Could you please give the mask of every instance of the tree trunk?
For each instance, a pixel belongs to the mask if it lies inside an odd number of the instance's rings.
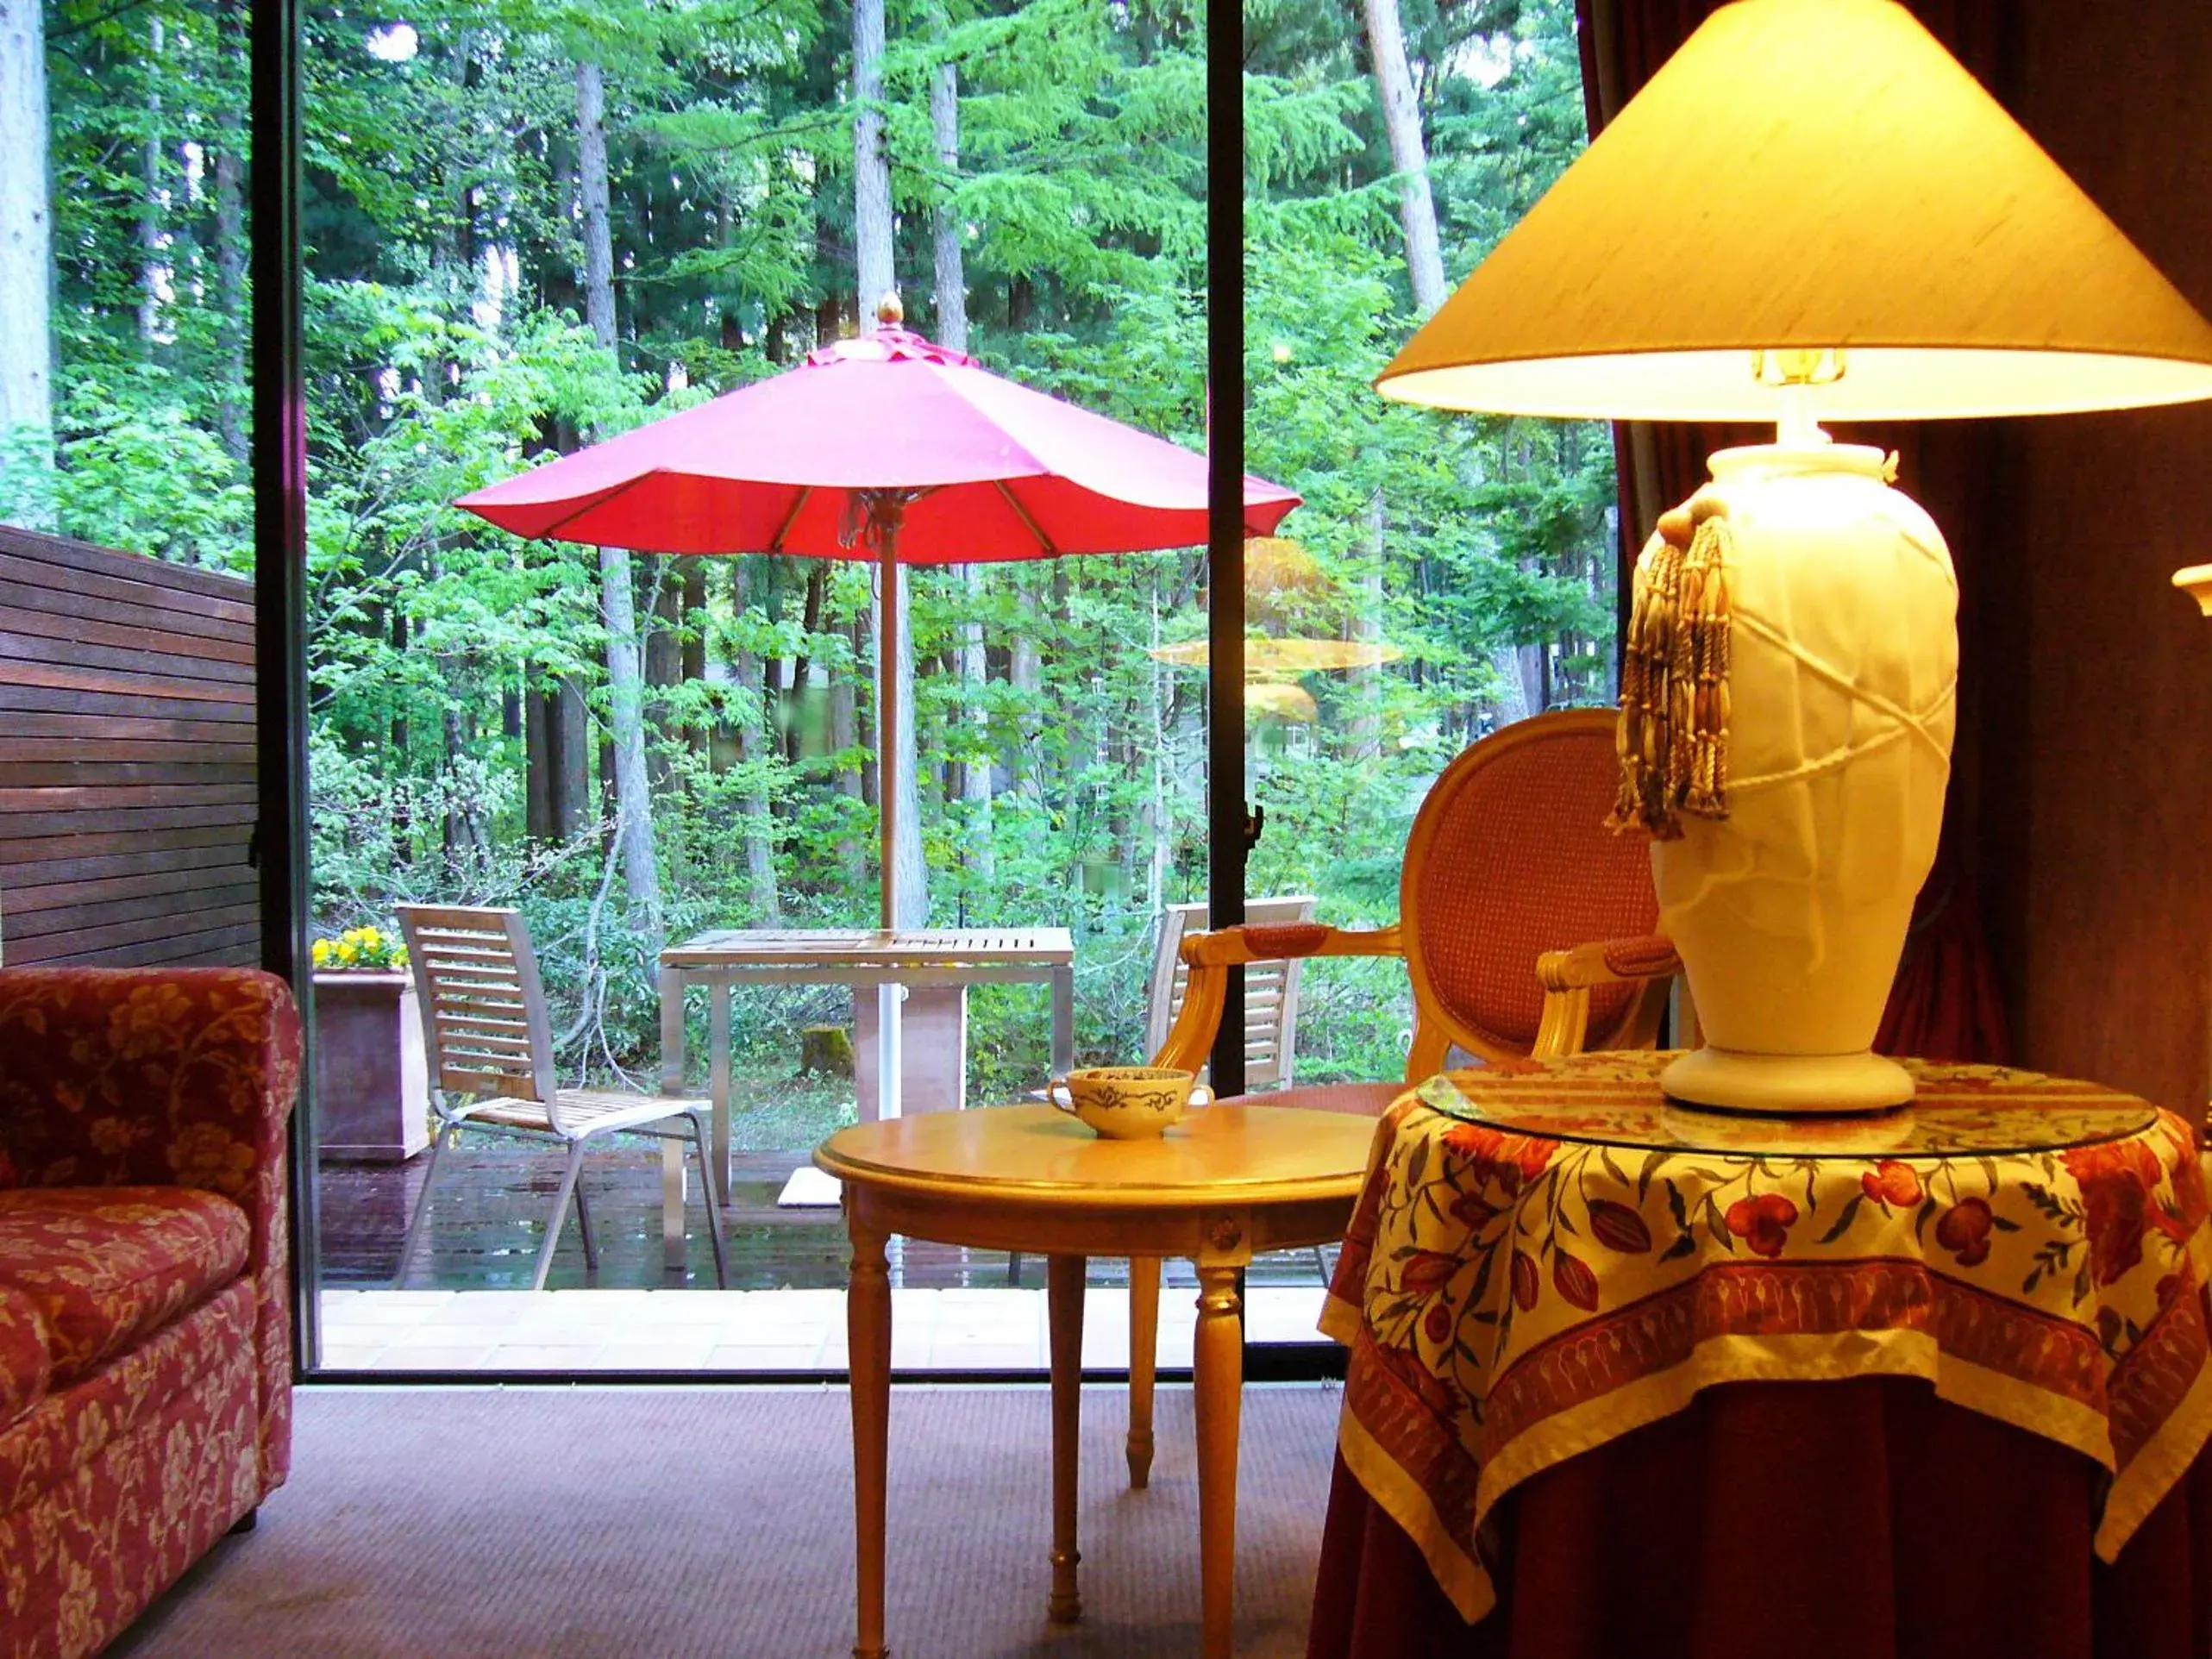
[[[43,530],[54,526],[52,490],[53,453],[51,317],[52,233],[48,191],[48,115],[41,0],[0,0],[0,517]]]
[[[867,672],[861,665],[871,659],[862,643],[862,624],[857,617],[845,631],[855,648],[849,673],[839,673],[834,667],[824,669],[829,683],[826,693],[828,741],[831,753],[842,754],[859,746],[860,737],[856,690],[854,676]],[[858,891],[865,880],[865,861],[858,838],[845,835],[836,844],[839,866],[847,891]],[[868,780],[870,770],[864,762],[857,767],[840,763],[835,773],[835,788],[852,800],[865,802],[873,799]]]
[[[591,729],[588,709],[580,684],[573,676],[563,677],[553,695],[551,725],[551,834],[555,840],[565,842],[583,834],[589,810]]]
[[[617,809],[616,836],[633,927],[642,935],[649,964],[656,963],[662,940],[661,902],[645,754],[642,682],[630,558],[622,548],[599,548],[603,608],[607,634],[611,729]]]
[[[1038,618],[1025,591],[1020,593],[1020,613],[1024,622],[1009,643],[1008,680],[1025,708],[1032,704],[1041,690],[1041,654],[1032,629]],[[1014,777],[1031,786],[1037,799],[1043,798],[1043,773],[1040,744],[1033,740],[1019,744],[1012,760]]]
[[[617,842],[632,927],[642,934],[649,973],[655,973],[662,937],[661,907],[645,751],[642,676],[630,555],[621,548],[599,548],[602,610],[605,627]],[[601,67],[587,61],[576,66],[579,180],[583,210],[587,320],[601,348],[613,354],[617,344],[610,222],[610,191]]]
[[[671,776],[666,746],[680,736],[667,694],[678,685],[681,677],[682,578],[667,558],[646,561],[649,619],[642,644],[642,659],[650,726],[660,740],[648,757],[648,777],[656,795],[666,792]]]
[[[814,722],[806,700],[811,666],[811,642],[786,661],[782,672],[787,690],[786,717],[783,725],[786,759],[794,765],[800,760],[808,730]],[[809,642],[822,631],[824,605],[826,598],[827,562],[810,560],[802,603],[802,639]],[[820,695],[826,704],[835,671],[824,669],[825,685]]]
[[[877,304],[895,285],[892,249],[893,220],[888,159],[884,142],[883,62],[885,46],[885,0],[854,0],[852,22],[855,210],[855,214],[857,291],[861,316],[873,318]]]
[[[1360,582],[1360,602],[1352,617],[1350,633],[1354,642],[1374,645],[1382,642],[1381,617],[1384,602],[1382,576],[1388,523],[1387,501],[1383,491],[1378,488],[1369,499],[1368,567]],[[1354,761],[1372,761],[1381,754],[1381,704],[1383,671],[1378,664],[1356,668],[1352,682],[1356,707],[1349,731],[1348,756]]]
[[[772,839],[773,822],[771,803],[766,789],[748,790],[741,803],[746,820],[743,834],[749,894],[757,920],[773,927],[780,921],[780,897]],[[750,690],[758,679],[761,692],[758,723],[750,730],[740,729],[737,736],[740,759],[748,762],[761,761],[777,753],[773,726],[769,723],[766,682],[772,667],[768,660],[741,653],[732,667],[739,687]],[[750,603],[744,560],[731,560],[730,564],[732,616],[742,620]]]
[[[1412,291],[1418,316],[1426,318],[1444,303],[1446,294],[1438,233],[1418,101],[1407,56],[1398,0],[1362,0],[1375,79],[1394,169],[1398,175],[1401,218]]]
[[[962,353],[968,349],[968,328],[965,300],[964,254],[959,219],[949,197],[959,167],[957,70],[950,62],[937,66],[931,86],[931,110],[937,158],[943,177],[940,198],[933,211],[934,278],[939,344]],[[957,656],[959,677],[968,693],[979,739],[987,741],[988,719],[981,698],[987,680],[987,662],[980,615],[985,581],[980,566],[956,567],[952,578],[962,590],[968,619],[962,623]],[[968,809],[970,865],[979,880],[987,886],[995,880],[992,799],[992,767],[985,746],[982,758],[961,764],[959,792]]]
[[[610,184],[605,122],[604,72],[597,63],[579,63],[576,67],[578,122],[578,179],[584,222],[585,290],[587,320],[601,348],[612,353],[617,344],[612,283],[612,260],[610,223]]]
[[[679,644],[679,681],[688,684],[701,682],[705,679],[705,635],[704,613],[707,604],[707,576],[705,558],[695,556],[677,560],[680,589],[679,620],[684,630]],[[706,734],[703,729],[695,726],[687,730],[688,743],[695,754],[704,754]]]
[[[243,123],[234,100],[228,100],[216,118],[217,146],[212,165],[218,309],[218,335],[224,373],[216,413],[218,434],[226,452],[241,468],[250,464],[245,344],[249,323],[246,284],[247,247],[243,210],[243,169],[248,156]],[[244,7],[225,3],[217,9],[218,58],[226,83],[243,91],[248,75],[243,35]]]
[[[1150,663],[1145,674],[1144,729],[1153,735],[1145,747],[1150,767],[1150,798],[1145,816],[1150,838],[1144,903],[1147,911],[1156,913],[1164,905],[1172,856],[1172,807],[1168,787],[1169,750],[1167,698],[1169,665],[1156,660]],[[1148,644],[1156,650],[1161,643],[1161,596],[1156,572],[1148,584]]]
[[[162,147],[162,108],[158,83],[166,37],[162,20],[158,16],[150,20],[146,105],[147,128],[141,151],[141,184],[136,239],[139,258],[138,334],[142,350],[150,356],[158,342],[161,291],[166,276],[161,245],[160,203]]]
[[[968,329],[965,300],[964,259],[961,225],[951,200],[951,188],[959,170],[957,67],[949,62],[936,66],[931,86],[931,112],[937,160],[941,172],[940,194],[932,213],[935,293],[938,342],[955,351],[967,351]]]
[[[556,698],[555,694],[527,689],[523,699],[525,799],[525,836],[533,843],[546,843],[555,838],[553,824],[553,754]]]

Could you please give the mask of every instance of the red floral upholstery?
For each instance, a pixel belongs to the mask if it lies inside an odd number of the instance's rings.
[[[0,1437],[0,1653],[75,1658],[102,1648],[266,1494],[260,1474],[252,1287],[242,1280],[73,1388],[53,1396]]]
[[[0,1396],[0,1653],[89,1654],[104,1644],[284,1478],[289,1466],[291,1367],[285,1143],[301,1060],[298,1021],[288,989],[272,975],[235,969],[16,969],[0,971],[0,1155],[14,1170],[18,1190],[0,1193],[0,1365],[10,1368]],[[16,1316],[27,1302],[52,1371],[42,1399],[28,1394],[36,1368],[13,1369],[25,1343]],[[28,1406],[7,1422],[11,1399]]]
[[[47,1329],[34,1300],[23,1293],[0,1287],[0,1428],[14,1421],[41,1400],[50,1386],[51,1362]]]
[[[0,1193],[0,1285],[31,1295],[45,1318],[52,1360],[52,1387],[64,1387],[240,1276],[248,1255],[249,1228],[238,1205],[214,1193],[172,1187],[31,1189]]]
[[[1434,824],[1401,919],[1408,956],[1449,1013],[1497,1047],[1526,1052],[1536,1042],[1544,995],[1533,968],[1539,955],[1598,940],[1651,934],[1657,918],[1646,845],[1639,837],[1615,836],[1603,826],[1618,787],[1619,765],[1610,724],[1598,720],[1586,730],[1548,731],[1539,739],[1493,748],[1495,737],[1469,751],[1436,786],[1422,811]],[[1603,1049],[1641,987],[1626,984],[1598,986],[1590,992],[1589,1047]]]
[[[115,1443],[160,1414],[170,1399],[235,1368],[239,1355],[248,1362],[243,1374],[250,1381],[253,1299],[250,1287],[241,1280],[72,1388],[52,1394],[0,1437],[0,1515],[13,1514],[64,1485],[75,1468],[103,1458]],[[248,1441],[249,1474],[259,1487]]]

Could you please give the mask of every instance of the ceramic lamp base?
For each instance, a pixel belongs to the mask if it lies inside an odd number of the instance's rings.
[[[1740,1112],[1769,1115],[1827,1115],[1885,1111],[1910,1103],[1915,1092],[1912,1078],[1896,1061],[1870,1053],[1805,1055],[1746,1053],[1708,1046],[1677,1057],[1662,1073],[1661,1086],[1667,1097],[1687,1104]]]

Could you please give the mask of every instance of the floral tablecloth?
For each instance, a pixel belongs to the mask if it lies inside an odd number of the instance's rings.
[[[1891,1374],[1927,1379],[1942,1398],[2075,1449],[2110,1472],[2095,1543],[2108,1562],[2189,1466],[2212,1430],[2206,1279],[2212,1243],[2199,1140],[2185,1121],[2123,1093],[2003,1068],[1914,1064],[1920,1096],[1906,1111],[1870,1118],[1747,1119],[1674,1107],[1657,1086],[1665,1054],[1620,1053],[1507,1064],[1435,1078],[1395,1104],[1379,1124],[1368,1180],[1331,1287],[1321,1328],[1351,1349],[1338,1449],[1362,1487],[1410,1536],[1463,1618],[1478,1619],[1495,1602],[1482,1544],[1485,1517],[1519,1481],[1679,1409],[1708,1384]]]

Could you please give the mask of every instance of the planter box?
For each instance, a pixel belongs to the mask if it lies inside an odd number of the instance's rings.
[[[413,977],[406,972],[342,971],[314,973],[315,1101],[321,1156],[335,1161],[402,1161],[425,1149],[429,1143],[429,1088],[422,1029]]]

